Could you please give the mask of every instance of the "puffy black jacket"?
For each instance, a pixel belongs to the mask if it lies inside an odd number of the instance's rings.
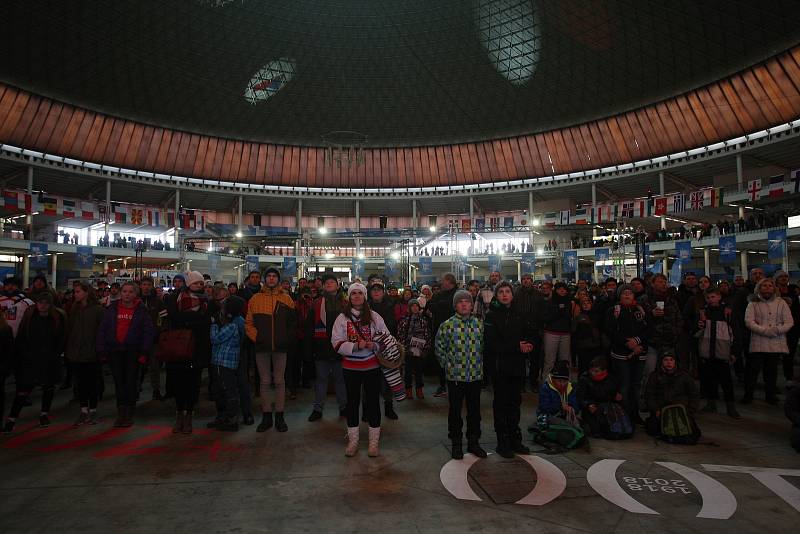
[[[432,316],[432,330],[434,337],[438,330],[439,326],[453,315],[454,310],[453,301],[457,288],[446,290],[442,290],[433,296],[426,306],[426,310],[431,312]]]
[[[560,297],[555,291],[548,301],[545,308],[544,327],[545,331],[563,333],[567,333],[571,332],[572,316],[572,302],[569,296]]]
[[[684,327],[682,312],[674,291],[669,291],[664,295],[649,294],[642,298],[641,305],[645,309],[648,326],[647,334],[648,344],[657,347],[674,348]],[[664,315],[656,317],[653,312],[657,307],[656,302],[664,302]]]
[[[667,373],[660,367],[649,376],[645,391],[645,395],[647,406],[652,413],[669,405],[680,404],[686,407],[690,414],[696,411],[699,397],[695,381],[687,372],[677,368],[671,373]]]
[[[607,313],[605,324],[606,333],[611,343],[611,351],[616,354],[622,356],[627,356],[631,351],[626,344],[628,338],[637,338],[641,346],[646,349],[647,347],[646,335],[647,331],[647,325],[643,308],[638,305],[629,306],[615,305],[610,308]],[[640,359],[644,359],[645,355],[641,352]]]
[[[614,376],[610,374],[602,381],[593,381],[588,372],[584,372],[579,378],[576,389],[576,394],[578,405],[582,410],[592,404],[600,404],[614,401],[616,396],[620,391],[619,382]]]
[[[493,356],[486,361],[494,361],[496,373],[503,376],[525,376],[526,361],[529,355],[521,352],[519,346],[520,341],[527,341],[534,344],[536,332],[531,321],[525,315],[515,312],[512,307],[495,302],[491,306],[484,323],[484,353]]]
[[[394,302],[387,297],[384,297],[380,303],[375,302],[370,300],[369,305],[371,310],[379,314],[383,319],[392,336],[397,337],[397,322],[394,313]]]

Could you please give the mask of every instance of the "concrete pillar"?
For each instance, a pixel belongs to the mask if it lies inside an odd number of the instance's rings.
[[[704,265],[704,269],[705,275],[709,277],[711,276],[710,261],[710,247],[704,247],[703,249]]]
[[[745,217],[745,207],[741,205],[739,205],[738,208],[738,215],[739,219],[744,219]],[[738,231],[738,227],[737,225],[737,229]]]
[[[528,197],[528,210],[529,232],[529,242],[532,247],[535,247],[535,238],[533,222],[533,211],[534,209],[533,192],[529,190]]]
[[[25,254],[23,260],[23,290],[29,287],[30,278],[29,274],[30,268],[30,261],[29,254]],[[27,191],[29,195],[33,195],[33,167],[27,167]],[[33,230],[32,215],[28,214],[26,217],[26,224],[28,231],[28,240],[33,241]]]
[[[782,269],[783,270],[788,273],[789,271],[789,267],[788,246],[788,238],[784,241],[783,246]]]
[[[597,201],[596,194],[596,185],[593,181],[591,184],[591,199],[592,207],[591,205],[592,212],[591,216],[593,221],[594,209]],[[592,226],[592,237],[595,238],[598,236],[596,222]]]
[[[664,196],[665,192],[664,171],[659,172],[659,191],[660,196]],[[660,219],[660,226],[662,230],[666,230],[666,216],[661,214]]]
[[[748,276],[748,268],[747,251],[741,243],[739,246],[740,250],[741,272],[742,276],[747,280]]]
[[[56,290],[57,278],[57,263],[58,257],[55,252],[51,252],[52,256],[51,257],[51,271],[52,287]]]
[[[239,195],[238,200],[238,205],[237,232],[242,235],[243,231],[243,195]]]
[[[469,197],[469,208],[470,230],[470,235],[468,236],[469,242],[468,254],[471,255],[473,254],[473,249],[475,241],[472,237],[474,230],[474,204],[472,194]]]
[[[417,252],[416,233],[419,226],[417,208],[417,203],[416,199],[412,199],[412,233],[413,251],[413,255],[417,257]]]
[[[302,253],[302,237],[303,233],[302,222],[302,199],[298,199],[296,218],[296,232],[299,237],[295,244],[295,256],[300,257]],[[298,269],[298,274],[300,271]]]
[[[175,194],[174,219],[174,246],[179,256],[177,271],[184,271],[184,264],[185,252],[184,252],[180,234],[180,222],[179,218],[180,206],[180,189],[176,187]]]
[[[473,280],[475,279],[475,268],[472,264],[470,267],[470,279]]]
[[[106,209],[106,218],[104,226],[104,236],[109,236],[109,229],[111,213],[111,180],[106,180],[106,193],[105,197]]]
[[[517,261],[517,280],[518,282],[521,281],[521,261]]]
[[[355,209],[356,229],[357,233],[360,233],[361,226],[360,225],[360,201],[356,199],[355,204]],[[360,237],[355,238],[356,254],[357,257],[361,251],[361,241]]]
[[[736,170],[738,191],[740,192],[744,190],[744,184],[742,155],[737,153],[736,158]]]
[[[662,270],[662,274],[668,277],[669,273],[668,262],[669,255],[668,251],[664,251],[663,255]]]

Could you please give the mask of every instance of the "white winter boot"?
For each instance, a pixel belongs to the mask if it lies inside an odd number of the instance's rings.
[[[379,456],[379,444],[380,434],[381,430],[380,427],[375,428],[369,427],[369,433],[368,456],[371,457],[375,457]]]
[[[358,450],[359,436],[359,427],[347,427],[347,444],[345,454],[348,457],[352,457],[356,455]]]

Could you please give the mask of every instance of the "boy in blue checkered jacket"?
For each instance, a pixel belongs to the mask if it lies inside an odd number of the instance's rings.
[[[212,318],[210,333],[212,349],[211,367],[210,371],[217,412],[215,420],[209,423],[206,427],[224,431],[238,431],[238,415],[240,411],[240,398],[238,384],[237,370],[239,366],[241,345],[245,335],[245,327],[242,312],[246,303],[241,297],[231,296],[224,300],[222,312]]]
[[[448,431],[452,444],[451,454],[453,459],[463,459],[462,438],[462,406],[466,400],[467,418],[467,451],[481,458],[485,458],[487,454],[479,445],[480,434],[480,398],[483,376],[483,322],[472,314],[473,300],[469,292],[460,289],[454,294],[453,304],[456,313],[439,326],[435,339],[435,353],[439,363],[446,373],[449,404]]]

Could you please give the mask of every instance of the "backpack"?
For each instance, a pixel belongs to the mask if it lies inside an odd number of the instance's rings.
[[[661,411],[661,419],[660,438],[668,443],[694,445],[698,443],[701,434],[699,428],[689,414],[683,405],[670,405],[665,407]]]
[[[602,416],[601,425],[601,434],[604,439],[615,440],[628,439],[634,434],[634,428],[628,415],[622,406],[615,402],[603,403],[600,408]]]
[[[539,444],[548,448],[553,445],[557,446],[564,450],[574,449],[583,445],[588,441],[582,429],[578,425],[574,425],[562,419],[555,417],[540,416],[536,427],[534,430],[534,441]]]

